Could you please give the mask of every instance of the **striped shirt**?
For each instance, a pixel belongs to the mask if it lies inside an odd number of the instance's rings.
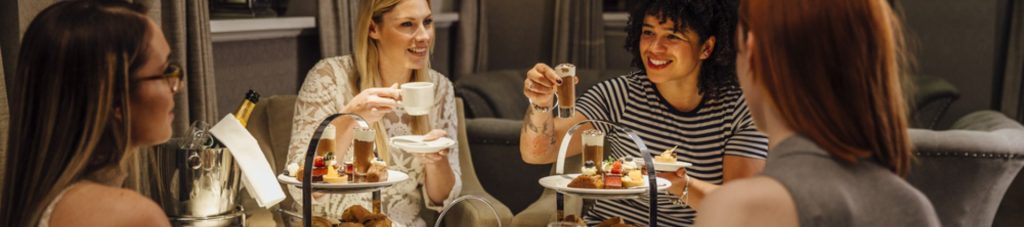
[[[722,184],[723,156],[730,155],[766,160],[768,139],[755,128],[740,89],[735,86],[724,88],[717,98],[703,98],[695,109],[688,112],[679,111],[670,106],[647,76],[639,72],[607,80],[596,85],[580,98],[577,110],[589,119],[615,122],[636,132],[643,140],[654,156],[675,146],[678,160],[695,164],[687,168],[688,176],[715,184]],[[648,198],[632,200],[610,200],[598,201],[586,216],[589,226],[611,217],[622,217],[630,224],[648,224]],[[679,198],[665,192],[658,196],[659,226],[690,226],[695,219],[696,211],[672,203]],[[611,157],[640,157],[640,150],[622,133],[612,133],[607,139],[606,149]],[[595,124],[596,128],[611,133],[607,125]]]

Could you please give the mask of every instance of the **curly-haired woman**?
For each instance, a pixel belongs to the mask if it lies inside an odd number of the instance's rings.
[[[578,103],[577,114],[567,119],[556,119],[546,110],[553,106],[555,87],[563,82],[548,65],[538,64],[528,72],[524,85],[524,93],[531,101],[522,128],[520,145],[523,161],[537,164],[554,162],[557,154],[556,146],[567,129],[583,120],[600,120],[614,122],[636,131],[651,150],[662,151],[676,146],[677,160],[695,164],[689,170],[681,168],[675,172],[659,173],[659,177],[671,180],[674,186],[659,196],[659,222],[669,226],[688,226],[692,223],[703,197],[723,183],[753,175],[763,168],[767,154],[767,138],[756,130],[735,77],[735,53],[732,41],[736,18],[734,1],[704,0],[670,1],[662,0],[648,0],[640,3],[630,14],[626,47],[634,56],[633,64],[639,71],[599,83],[585,93]],[[630,223],[647,223],[647,202],[638,200],[599,201],[585,216],[591,224],[615,216],[621,217]],[[640,152],[624,135],[610,134],[608,140],[621,146],[610,147],[610,157],[640,156]],[[580,144],[573,141],[567,155],[579,155]],[[585,125],[582,130],[595,127],[606,132],[611,131],[603,125]]]

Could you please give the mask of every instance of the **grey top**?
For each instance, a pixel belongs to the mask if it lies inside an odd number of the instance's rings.
[[[900,177],[886,168],[871,160],[865,159],[854,165],[847,164],[831,156],[812,141],[800,135],[793,135],[770,150],[764,175],[780,182],[792,196],[798,215],[800,227],[826,226],[830,227],[859,226],[881,227],[888,226],[918,226],[922,227],[941,226],[931,203],[923,194]]]

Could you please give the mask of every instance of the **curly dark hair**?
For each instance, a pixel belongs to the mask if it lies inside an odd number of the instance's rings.
[[[737,86],[735,68],[735,51],[733,37],[736,28],[737,14],[737,0],[642,0],[631,10],[629,20],[626,27],[627,34],[625,48],[634,56],[630,66],[639,68],[640,73],[646,73],[639,46],[643,25],[644,18],[649,15],[658,17],[661,22],[674,21],[677,31],[685,31],[688,27],[699,35],[699,43],[703,44],[708,38],[714,36],[717,41],[711,55],[701,63],[701,69],[698,80],[698,92],[712,98],[717,97],[722,89]]]

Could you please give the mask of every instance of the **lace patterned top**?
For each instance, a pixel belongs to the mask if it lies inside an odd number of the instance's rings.
[[[339,113],[347,101],[351,100],[358,92],[351,89],[349,77],[357,76],[351,55],[322,59],[310,70],[300,90],[295,106],[295,111],[288,157],[288,163],[299,163],[304,159],[306,150],[313,133],[319,123],[330,114]],[[424,184],[424,170],[414,155],[392,146],[389,150],[390,156],[389,169],[407,173],[411,179],[382,190],[382,212],[386,213],[395,226],[424,226],[428,225],[419,216],[423,208],[439,211],[443,206],[435,206],[428,198]],[[429,74],[430,82],[435,84],[435,102],[429,117],[432,128],[445,130],[450,137],[457,135],[457,119],[453,88],[451,82],[440,73],[431,70]],[[340,218],[344,210],[353,205],[361,205],[369,210],[372,206],[370,192],[356,194],[327,194],[314,200],[313,215]],[[411,124],[412,117],[397,109],[380,119],[388,137],[407,135],[412,134]],[[448,204],[460,194],[462,186],[457,147],[450,147],[448,155],[448,161],[454,175],[454,185],[444,204]],[[289,192],[296,201],[301,201],[301,190],[290,187]]]

